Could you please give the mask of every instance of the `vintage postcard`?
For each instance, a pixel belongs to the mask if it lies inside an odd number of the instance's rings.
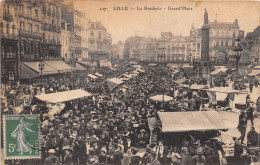
[[[251,165],[260,163],[260,134],[260,92],[259,88],[260,74],[260,1],[224,1],[132,0],[0,0],[1,108],[1,164],[10,165],[117,165],[225,165]]]

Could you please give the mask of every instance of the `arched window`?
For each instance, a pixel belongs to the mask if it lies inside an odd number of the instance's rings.
[[[222,39],[221,44],[221,46],[224,46],[224,43]]]
[[[9,34],[9,24],[7,24],[6,27],[6,33]]]
[[[221,36],[224,36],[224,32],[222,30]]]
[[[219,41],[217,39],[216,46],[219,46]]]
[[[225,43],[225,46],[228,46],[228,41],[226,39]]]
[[[12,34],[15,34],[15,25],[12,25]]]
[[[232,47],[235,47],[235,41],[232,41]]]

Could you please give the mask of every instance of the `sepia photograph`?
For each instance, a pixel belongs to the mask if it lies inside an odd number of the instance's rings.
[[[260,165],[260,5],[260,1],[220,0],[211,1],[181,0],[0,0],[0,38],[1,116],[0,134],[1,142],[0,164],[5,165]]]

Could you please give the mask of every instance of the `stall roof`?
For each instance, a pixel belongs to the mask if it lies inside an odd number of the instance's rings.
[[[60,103],[73,100],[82,98],[91,96],[92,94],[84,90],[80,89],[75,89],[77,90],[73,90],[60,92],[46,94],[36,95],[35,97],[40,100],[45,102],[52,103]]]
[[[214,87],[212,88],[206,89],[202,89],[205,90],[214,92],[229,93],[244,93],[244,91],[238,90],[234,90],[229,87]]]
[[[256,76],[260,75],[260,70],[253,70],[252,72],[247,75],[249,76]]]
[[[107,81],[114,83],[118,85],[122,84],[124,82],[120,79],[116,78],[110,78],[112,79],[107,79]]]
[[[97,79],[98,77],[92,74],[88,74],[87,76],[93,79]]]
[[[83,66],[78,63],[76,63],[74,68],[72,69],[77,70],[82,70],[80,71],[85,70],[86,70]]]
[[[180,78],[182,79],[179,79],[175,81],[174,82],[178,84],[182,84],[186,82],[188,80],[184,78]]]
[[[178,132],[197,131],[218,130],[228,129],[228,126],[223,122],[223,118],[215,111],[197,111],[195,112],[158,112],[158,114],[162,123],[162,132]]]
[[[158,65],[159,64],[154,63],[150,63],[150,64],[147,65],[153,67],[154,67]]]
[[[99,77],[103,77],[103,75],[97,72],[94,74]]]
[[[173,97],[165,95],[156,95],[149,98],[153,100],[155,101],[166,102],[173,100]]]
[[[192,84],[190,87],[190,89],[203,89],[208,87],[205,85]]]

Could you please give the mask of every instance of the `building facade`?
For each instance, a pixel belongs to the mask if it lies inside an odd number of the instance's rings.
[[[239,24],[237,19],[233,22],[219,22],[217,21],[213,22],[209,22],[210,29],[209,34],[210,38],[209,39],[209,53],[211,60],[215,62],[217,64],[223,64],[227,62],[229,56],[234,54],[233,50],[235,46],[235,41],[239,36],[240,40],[244,38],[244,31],[240,30]],[[199,41],[202,36],[201,29],[194,29],[194,27],[192,27],[191,32],[191,38]],[[197,58],[199,58],[198,55]]]
[[[112,50],[112,41],[111,34],[108,33],[106,29],[101,23],[102,22],[95,22],[89,21],[88,24],[88,58],[91,60],[107,60],[110,58],[110,54]]]

